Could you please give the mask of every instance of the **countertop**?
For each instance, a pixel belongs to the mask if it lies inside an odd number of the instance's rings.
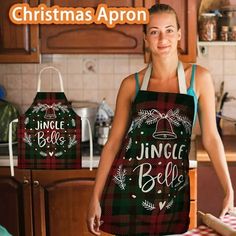
[[[0,159],[0,166],[9,166],[9,157],[7,156],[1,156]],[[82,168],[89,168],[89,156],[82,156]],[[98,156],[94,156],[93,159],[93,165],[92,163],[93,168],[97,168],[99,163],[100,157]],[[195,160],[189,160],[189,168],[196,168],[197,166],[197,161]],[[18,165],[17,164],[17,158],[18,157],[14,156],[14,166]]]
[[[222,139],[225,151],[227,162],[236,162],[236,136],[232,136],[223,136]],[[210,162],[210,161],[209,157],[202,144],[201,138],[202,137],[198,136],[196,138],[196,151],[197,161],[204,162]]]
[[[191,147],[189,158],[189,168],[196,168],[197,166],[196,156],[195,151],[195,144],[196,143],[192,142]],[[9,161],[8,148],[5,148],[5,150],[1,149],[0,154],[0,166],[9,166]],[[93,168],[97,168],[99,163],[100,157],[101,149],[97,148],[96,145],[94,145],[95,149],[94,148],[93,165],[92,163]],[[86,150],[82,150],[82,168],[87,168],[90,166],[89,159],[88,151]],[[15,154],[14,157],[14,166],[17,166],[17,150],[16,146],[14,146],[13,153]],[[87,145],[88,144],[84,145],[87,146]]]

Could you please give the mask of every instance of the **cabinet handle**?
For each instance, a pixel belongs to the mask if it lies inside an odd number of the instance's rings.
[[[36,52],[38,50],[35,48],[31,48],[31,52]]]
[[[29,180],[28,179],[24,179],[23,183],[24,185],[28,185],[29,184]]]
[[[39,185],[39,181],[35,180],[37,181],[33,181],[33,183],[34,187],[38,187]]]

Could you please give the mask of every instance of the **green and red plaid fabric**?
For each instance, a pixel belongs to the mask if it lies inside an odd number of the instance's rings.
[[[102,231],[118,235],[139,236],[137,235],[154,236],[172,234],[180,234],[187,231],[189,223],[190,197],[189,178],[188,174],[189,166],[189,161],[188,156],[190,148],[192,127],[194,114],[194,104],[193,97],[185,94],[167,93],[144,91],[139,91],[132,108],[132,117],[130,127],[124,139],[120,149],[113,163],[102,194],[101,203],[102,213],[101,220],[105,222],[100,227]]]
[[[18,126],[18,168],[43,169],[76,169],[81,168],[81,151],[80,147],[81,143],[81,119],[73,110],[67,100],[63,92],[55,92],[51,93],[47,92],[38,92],[31,107],[28,109],[24,115],[20,116]]]

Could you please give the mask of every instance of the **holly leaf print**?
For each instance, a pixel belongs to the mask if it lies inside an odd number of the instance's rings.
[[[156,208],[153,203],[150,202],[146,200],[142,202],[142,206],[147,210],[151,211],[155,209],[156,209]]]
[[[173,206],[174,201],[173,197],[170,202],[166,205],[166,208],[169,209]]]
[[[24,136],[23,141],[29,145],[30,146],[32,146],[31,135],[27,135],[27,133],[24,133]]]
[[[77,143],[76,136],[77,135],[73,135],[73,138],[69,137],[69,141],[68,148],[70,148],[76,144]]]
[[[126,169],[122,169],[122,165],[121,164],[118,168],[116,175],[114,175],[113,180],[120,188],[120,189],[125,190],[126,185],[125,181],[126,175]]]
[[[132,142],[132,138],[129,138],[129,141],[127,146],[126,147],[126,151],[127,151],[131,148]]]

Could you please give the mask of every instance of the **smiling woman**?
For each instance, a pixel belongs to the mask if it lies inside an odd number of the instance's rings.
[[[226,195],[221,216],[233,207],[233,190],[224,156],[224,152],[221,140],[217,131],[215,119],[215,104],[214,89],[209,72],[200,66],[184,63],[179,60],[177,46],[181,36],[181,31],[175,11],[171,6],[164,4],[156,4],[149,9],[150,19],[144,30],[144,39],[151,55],[152,62],[144,69],[129,76],[123,80],[118,93],[115,115],[108,140],[102,151],[94,188],[88,211],[87,222],[89,230],[95,235],[100,235],[100,230],[116,235],[131,236],[183,234],[189,227],[190,193],[189,168],[189,154],[192,129],[195,123],[195,118],[198,112],[202,133],[204,145],[211,158]]]

